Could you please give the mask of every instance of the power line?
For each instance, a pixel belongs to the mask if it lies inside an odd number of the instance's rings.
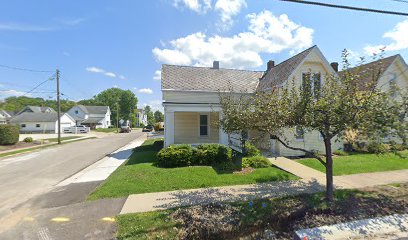
[[[55,71],[42,70],[39,70],[24,68],[17,67],[5,65],[0,64],[0,68],[1,67],[14,70],[25,71],[31,72],[44,73],[50,73]]]
[[[28,94],[32,92],[42,85],[49,81],[54,80],[54,75],[51,76],[51,77],[35,86],[35,87],[23,94],[22,96],[26,96]]]
[[[408,16],[408,13],[391,11],[375,9],[365,8],[342,5],[339,5],[326,3],[310,1],[300,0],[278,0],[280,1],[298,3],[312,5],[316,5],[320,6],[336,8],[343,9],[358,11],[363,11],[367,12],[378,13],[403,16]]]
[[[408,3],[408,0],[390,0],[392,1],[406,3]]]

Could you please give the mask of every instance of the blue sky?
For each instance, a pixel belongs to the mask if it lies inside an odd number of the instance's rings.
[[[317,44],[329,61],[340,61],[341,50],[346,48],[352,51],[352,58],[367,55],[385,45],[387,55],[399,53],[408,60],[408,18],[404,17],[370,13],[357,12],[269,0],[166,0],[146,1],[126,0],[116,1],[86,0],[57,1],[53,0],[29,1],[16,0],[3,2],[0,11],[0,64],[33,69],[50,70],[61,68],[61,91],[67,99],[78,100],[91,97],[104,89],[116,86],[134,91],[139,100],[140,106],[147,104],[152,105],[154,109],[160,108],[161,96],[159,74],[162,63],[202,66],[209,66],[213,60],[219,60],[221,67],[263,70],[269,58],[279,62],[312,45]],[[53,73],[33,73],[0,68],[0,98],[15,95],[21,95],[49,77]],[[336,1],[322,0],[323,2],[408,12],[408,4],[389,0],[348,0]],[[54,98],[55,81],[49,81],[29,95],[47,98]]]

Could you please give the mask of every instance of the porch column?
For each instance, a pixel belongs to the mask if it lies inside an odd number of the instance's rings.
[[[228,145],[228,137],[227,133],[223,131],[221,125],[219,128],[219,143],[221,144]],[[221,119],[223,115],[222,116],[222,112],[219,112],[219,119]]]
[[[165,111],[165,139],[164,143],[165,147],[166,147],[174,143],[174,112],[172,111]]]

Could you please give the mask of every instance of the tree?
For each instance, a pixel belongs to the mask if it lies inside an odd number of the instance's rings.
[[[243,94],[239,97],[230,93],[220,93],[220,102],[223,113],[220,124],[224,131],[228,132],[254,130],[267,134],[287,148],[303,152],[318,159],[326,168],[326,198],[329,202],[333,201],[334,190],[333,179],[332,143],[336,138],[341,138],[346,131],[356,131],[369,135],[374,132],[383,134],[387,134],[392,127],[389,122],[393,117],[392,112],[382,111],[389,107],[389,96],[376,87],[378,79],[381,74],[378,65],[369,71],[359,71],[359,67],[353,71],[348,71],[350,65],[347,59],[348,53],[344,50],[343,55],[344,74],[337,76],[326,76],[323,84],[317,88],[311,89],[311,82],[316,80],[312,73],[306,75],[304,83],[299,86],[293,81],[282,87],[277,87],[265,92],[258,92],[253,95]],[[317,131],[321,134],[325,148],[324,159],[316,151],[292,146],[285,138],[284,130],[296,128],[295,127],[308,131]],[[371,78],[366,84],[362,84],[362,79]]]
[[[150,106],[148,104],[146,107],[145,105],[144,111],[145,109],[145,113],[147,117],[147,121],[148,125],[153,125],[155,122],[155,118]]]
[[[100,105],[109,106],[111,110],[112,114],[112,118],[116,124],[117,113],[117,109],[119,109],[119,119],[130,120],[134,119],[132,115],[134,114],[134,110],[137,108],[137,104],[138,100],[133,92],[129,90],[124,90],[117,88],[112,88],[105,90],[95,96],[92,100],[95,105]]]
[[[164,120],[164,114],[158,110],[154,112],[154,116],[156,124],[158,122],[163,122]]]

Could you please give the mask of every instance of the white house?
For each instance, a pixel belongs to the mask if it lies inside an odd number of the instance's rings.
[[[108,128],[111,124],[111,112],[109,107],[107,106],[90,106],[78,105],[73,107],[67,112],[67,113],[74,118],[77,125],[84,125],[88,126],[92,129],[99,128]]]
[[[162,65],[162,85],[163,103],[165,114],[165,145],[185,143],[189,144],[204,143],[215,143],[228,144],[228,135],[211,123],[218,120],[222,114],[219,102],[219,91],[230,91],[238,96],[244,94],[253,94],[258,91],[267,91],[274,87],[283,87],[293,81],[299,87],[306,78],[312,77],[314,84],[324,84],[325,76],[338,74],[338,64],[328,62],[316,45],[276,65],[272,60],[268,62],[266,71],[252,71],[233,69],[225,69],[219,68],[219,62],[214,62],[213,68],[201,67],[166,65]],[[316,150],[324,152],[324,145],[319,132],[304,132],[299,129],[286,129],[285,138],[290,141],[292,146],[305,148],[309,150]],[[388,85],[385,83],[390,79],[395,79],[399,86],[408,86],[407,66],[401,57],[398,55],[385,60],[384,71],[378,84]],[[302,155],[302,152],[288,149],[268,136],[260,142],[261,147],[277,155],[290,156]],[[333,141],[333,150],[341,149],[344,145],[339,141]],[[257,134],[249,132],[251,138]]]
[[[144,109],[137,109],[137,126],[139,127],[143,125],[144,126],[146,126],[148,124],[147,121],[147,115],[145,113]]]
[[[12,117],[10,113],[4,110],[0,110],[0,124],[7,124],[8,122],[11,118]]]
[[[25,133],[31,133],[35,132],[40,133],[58,133],[58,114],[55,112],[24,112],[11,118],[10,123],[18,125],[20,128],[20,132]],[[65,127],[70,127],[75,125],[75,121],[70,115],[66,113],[61,115],[61,133]]]

